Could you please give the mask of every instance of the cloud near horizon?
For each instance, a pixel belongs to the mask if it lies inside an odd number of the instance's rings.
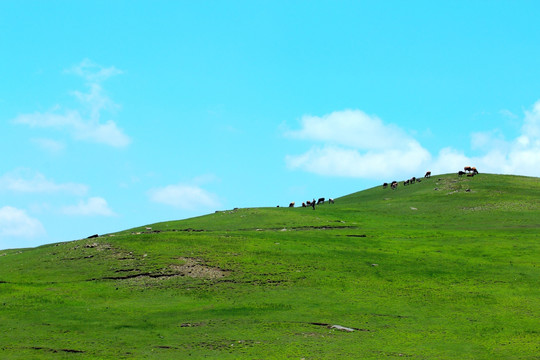
[[[300,169],[321,175],[363,178],[384,178],[411,171],[420,171],[431,161],[431,155],[413,137],[407,134],[404,130],[393,124],[386,124],[376,116],[371,116],[359,110],[346,110],[334,112],[321,117],[311,116],[302,117],[300,130],[286,132],[286,137],[322,142],[323,146],[314,146],[303,155],[287,155],[285,160],[288,166],[293,169]]]
[[[20,168],[0,176],[0,191],[5,190],[22,193],[66,193],[80,196],[85,195],[88,191],[88,186],[83,184],[71,183],[57,183],[47,178],[39,172],[34,172],[28,169]]]
[[[205,190],[199,186],[184,184],[176,184],[159,188],[151,189],[148,193],[149,199],[153,202],[171,206],[178,209],[187,210],[213,209],[221,205],[216,195]]]
[[[285,160],[287,167],[327,176],[362,178],[381,180],[391,177],[406,177],[414,175],[422,175],[427,169],[435,173],[446,173],[460,170],[466,165],[476,166],[482,172],[536,176],[540,176],[540,100],[533,105],[531,110],[525,111],[521,134],[515,139],[508,141],[495,129],[484,132],[471,134],[471,148],[483,151],[481,156],[468,156],[461,150],[450,147],[444,147],[434,156],[416,140],[402,129],[392,124],[386,124],[376,116],[370,116],[359,110],[337,111],[321,117],[313,116],[302,116],[300,130],[285,132],[285,136],[296,139],[308,140],[321,143],[323,145],[314,145],[305,153],[298,155],[286,155]]]
[[[468,157],[462,152],[448,147],[441,150],[434,164],[434,169],[448,169],[448,164],[452,164],[454,169],[460,167],[454,167],[459,164],[473,164],[483,172],[532,176],[540,177],[540,100],[534,104],[530,110],[525,110],[520,135],[513,139],[509,140],[504,139],[504,137],[497,129],[471,134],[471,148],[480,150],[484,153],[479,156]]]
[[[0,239],[15,238],[33,238],[45,235],[46,231],[40,221],[27,215],[25,211],[11,206],[3,206],[0,210]],[[4,247],[0,243],[0,248]]]
[[[116,213],[110,209],[106,200],[100,197],[91,197],[86,201],[82,200],[76,205],[68,206],[64,206],[61,211],[64,215],[79,216],[116,216]]]
[[[131,139],[112,120],[102,121],[102,112],[107,111],[114,111],[120,107],[103,93],[103,89],[100,83],[110,77],[123,72],[113,67],[109,68],[104,68],[87,60],[85,60],[80,64],[65,72],[75,74],[84,78],[90,90],[86,93],[73,90],[72,95],[78,99],[82,107],[81,109],[62,109],[60,105],[47,112],[37,112],[18,115],[12,122],[16,124],[22,124],[34,128],[50,128],[68,132],[73,139],[104,144],[115,147],[126,147],[131,143]]]

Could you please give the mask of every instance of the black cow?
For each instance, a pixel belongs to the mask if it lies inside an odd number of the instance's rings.
[[[322,204],[324,204],[325,200],[325,198],[319,198],[317,202],[317,205]]]

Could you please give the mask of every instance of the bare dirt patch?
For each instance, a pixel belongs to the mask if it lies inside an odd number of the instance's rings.
[[[171,265],[170,268],[179,276],[187,276],[195,278],[200,278],[213,279],[222,278],[229,274],[229,271],[225,270],[215,267],[211,267],[203,264],[201,260],[194,258],[188,258],[182,257],[178,259],[186,262],[182,265]]]
[[[219,279],[228,275],[230,271],[224,270],[217,267],[212,267],[204,264],[204,263],[201,259],[182,257],[178,259],[184,261],[184,264],[180,265],[174,264],[157,271],[142,271],[136,268],[124,269],[118,269],[115,271],[118,275],[102,277],[103,280],[129,280],[135,284],[144,285],[151,285],[163,280],[175,277],[189,277],[201,279]]]

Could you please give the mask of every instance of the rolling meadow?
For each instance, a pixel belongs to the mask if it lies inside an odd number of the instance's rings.
[[[7,359],[340,359],[540,359],[540,178],[486,174],[469,177],[445,173],[393,190],[380,186],[354,193],[315,207],[245,208],[226,210],[195,218],[146,225],[112,234],[31,248],[0,251],[0,358]]]

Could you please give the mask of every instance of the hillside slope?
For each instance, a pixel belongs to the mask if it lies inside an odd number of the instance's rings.
[[[0,357],[12,359],[37,358],[117,359],[122,358],[266,358],[328,359],[337,357],[366,359],[395,358],[435,359],[532,359],[540,354],[540,178],[483,174],[470,178],[446,173],[394,190],[380,186],[336,199],[336,203],[309,208],[258,208],[227,210],[191,219],[158,223],[103,236],[29,249],[0,251]]]

